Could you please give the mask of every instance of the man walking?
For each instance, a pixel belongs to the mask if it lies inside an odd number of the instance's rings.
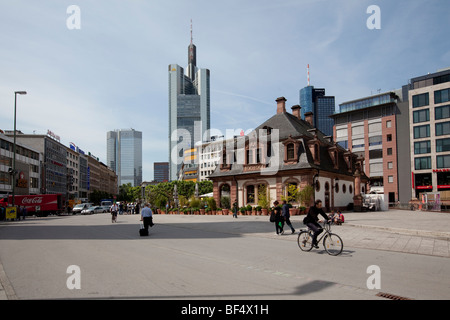
[[[146,234],[148,234],[148,229],[149,225],[151,227],[154,225],[152,219],[152,211],[150,208],[148,203],[146,203],[144,208],[141,211],[141,221],[143,221],[144,227],[145,231],[146,229]]]
[[[282,216],[284,219],[286,223],[291,229],[291,233],[293,234],[295,233],[295,229],[293,227],[291,221],[290,223],[290,218],[289,207],[286,201],[287,200],[283,200],[282,211]]]

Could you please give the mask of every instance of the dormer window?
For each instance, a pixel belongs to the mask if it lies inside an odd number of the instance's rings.
[[[287,140],[283,142],[284,148],[284,163],[287,164],[293,164],[298,162],[299,149],[300,141],[296,140],[294,140],[290,135]]]
[[[290,160],[294,160],[295,156],[295,145],[292,143],[291,143],[286,146],[287,150],[287,158],[288,162]]]

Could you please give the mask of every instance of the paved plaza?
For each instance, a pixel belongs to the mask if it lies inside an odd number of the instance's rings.
[[[340,235],[344,243],[344,255],[350,258],[343,260],[334,260],[345,265],[355,258],[352,254],[360,249],[373,250],[373,256],[379,255],[375,252],[389,252],[392,260],[397,253],[413,255],[416,261],[426,261],[433,257],[446,259],[450,257],[450,213],[395,210],[383,212],[344,212],[346,221],[342,226],[332,226],[332,231]],[[287,254],[301,254],[296,244],[298,230],[304,228],[302,221],[304,216],[292,216],[291,220],[297,232],[293,234],[285,227],[286,233],[280,236],[276,235],[274,225],[268,221],[269,216],[239,216],[236,220],[230,215],[225,216],[209,215],[154,215],[155,226],[147,240],[153,243],[154,249],[159,249],[171,244],[194,240],[207,241],[212,243],[216,241],[234,243],[241,245],[243,239],[249,239],[243,242],[269,243],[277,248],[286,248]],[[78,241],[100,240],[107,246],[108,241],[133,240],[138,245],[143,245],[138,235],[139,216],[135,215],[118,216],[118,224],[111,225],[108,213],[94,216],[77,216],[37,218],[30,218],[24,221],[0,221],[0,243],[17,243],[17,240],[29,240],[47,243],[68,239],[75,246]],[[16,291],[9,278],[10,276],[0,261],[0,300],[17,299]],[[42,252],[56,260],[59,253],[65,258],[71,257],[63,251],[58,253],[46,251]],[[240,266],[239,261],[232,262],[228,259],[222,258],[221,264],[230,267]],[[258,263],[248,264],[244,269],[265,270],[260,268]],[[186,259],[196,258],[194,253],[183,252]],[[33,227],[42,228],[39,233],[30,235]],[[2,256],[8,258],[12,251],[5,249]],[[173,252],[161,253],[161,257],[168,255],[174,260]],[[93,254],[88,246],[82,256]],[[24,256],[23,259],[37,259],[37,257]],[[324,255],[313,258],[327,259]],[[177,251],[176,245],[170,249]],[[65,250],[61,245],[57,250]],[[66,225],[59,225],[65,221]]]

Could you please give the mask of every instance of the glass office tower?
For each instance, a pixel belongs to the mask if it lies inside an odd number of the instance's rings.
[[[201,69],[196,67],[196,48],[191,39],[191,43],[188,48],[188,62],[187,75],[185,75],[183,68],[176,64],[170,64],[168,69],[169,75],[169,130],[168,134],[169,144],[169,180],[177,180],[177,174],[181,167],[184,151],[195,146],[195,143],[200,141],[209,140],[210,118],[210,71],[207,69]]]
[[[107,132],[107,166],[116,173],[118,177],[118,185],[120,186],[124,184],[131,183],[132,186],[139,186],[142,181],[142,132],[136,131],[133,129],[125,129],[121,130],[118,130]]]
[[[325,135],[332,136],[333,134],[333,130],[334,120],[328,116],[335,114],[335,96],[325,96],[325,89],[315,89],[314,86],[308,86],[300,90],[300,96],[301,116],[304,120],[304,114],[308,112],[313,112],[313,120],[314,126],[324,133]]]

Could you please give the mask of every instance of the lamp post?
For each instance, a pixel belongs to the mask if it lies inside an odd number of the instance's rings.
[[[13,159],[12,182],[13,186],[12,191],[12,205],[15,206],[15,177],[17,172],[16,171],[16,114],[17,96],[18,94],[22,95],[26,95],[28,93],[25,91],[15,91],[14,115],[14,133],[13,152]]]

